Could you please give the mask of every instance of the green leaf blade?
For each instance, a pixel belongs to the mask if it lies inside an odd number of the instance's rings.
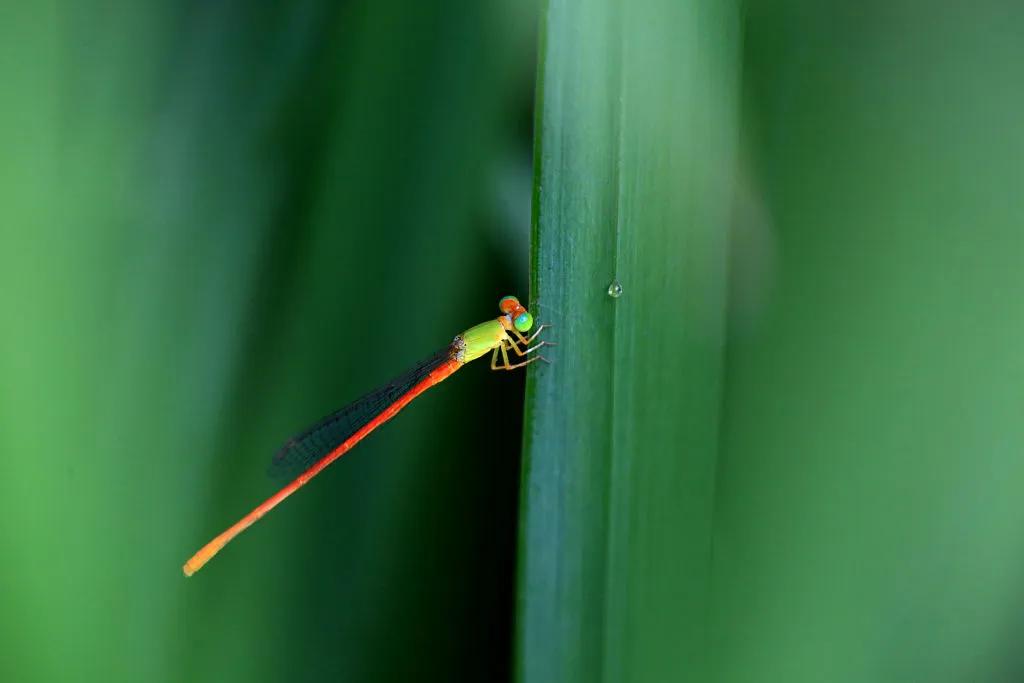
[[[698,681],[707,667],[704,660],[722,340],[724,332],[726,231],[733,151],[737,45],[735,7],[708,9],[692,3],[642,2],[637,4],[550,2],[544,13],[539,87],[533,283],[539,320],[556,324],[549,337],[560,342],[551,365],[538,368],[528,380],[522,513],[517,672],[519,681],[665,680],[661,676],[685,674]],[[620,298],[607,294],[613,280],[623,284]]]

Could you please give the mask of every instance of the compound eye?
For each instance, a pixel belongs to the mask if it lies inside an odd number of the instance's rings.
[[[524,333],[529,331],[533,325],[533,317],[528,311],[524,311],[514,319],[514,325],[517,330]]]
[[[504,314],[511,314],[518,308],[520,308],[519,300],[513,296],[504,296],[499,302],[499,310]]]

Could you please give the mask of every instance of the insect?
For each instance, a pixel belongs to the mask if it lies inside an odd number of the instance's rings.
[[[536,351],[546,345],[553,346],[553,341],[539,341],[531,346],[542,330],[551,326],[541,324],[527,337],[534,325],[533,317],[515,296],[505,296],[499,302],[500,316],[470,328],[457,336],[449,345],[386,384],[326,417],[305,431],[289,440],[273,457],[271,473],[300,473],[292,481],[204,546],[183,565],[184,575],[190,576],[200,569],[229,542],[360,442],[378,427],[389,420],[427,389],[445,380],[465,364],[491,352],[491,370],[514,370],[539,360],[548,361]],[[516,355],[515,362],[510,362],[509,351]]]

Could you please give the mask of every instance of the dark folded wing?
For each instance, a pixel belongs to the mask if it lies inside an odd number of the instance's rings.
[[[381,387],[365,395],[324,418],[301,433],[288,440],[274,455],[268,473],[275,478],[293,478],[307,469],[353,435],[452,356],[451,347],[447,347],[427,358]]]

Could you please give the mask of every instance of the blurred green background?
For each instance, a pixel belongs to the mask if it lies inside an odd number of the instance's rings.
[[[263,474],[271,452],[294,431],[416,361],[469,325],[492,316],[502,294],[528,295],[532,136],[578,135],[601,143],[614,101],[574,100],[550,117],[552,81],[538,83],[538,37],[561,46],[599,45],[618,25],[552,20],[617,2],[323,2],[303,0],[278,7],[238,2],[3,3],[0,7],[0,615],[0,681],[618,680],[811,681],[1014,681],[1024,677],[1018,642],[1024,604],[1024,367],[1019,340],[1024,332],[1024,124],[1024,7],[996,0],[968,4],[646,1],[625,29],[635,41],[647,31],[684,62],[623,59],[609,76],[643,102],[658,102],[659,87],[705,99],[677,101],[688,116],[661,115],[647,133],[685,129],[695,111],[720,112],[712,148],[702,127],[688,133],[703,143],[656,151],[678,178],[716,176],[730,191],[626,240],[635,261],[612,325],[648,320],[629,297],[656,308],[660,273],[722,327],[709,337],[677,320],[626,331],[656,350],[668,339],[701,340],[710,363],[695,384],[693,359],[666,365],[665,386],[630,385],[632,443],[574,440],[589,425],[527,414],[534,477],[548,465],[562,477],[544,492],[561,513],[581,498],[566,467],[606,448],[646,474],[610,488],[598,507],[579,506],[586,533],[648,539],[647,549],[608,570],[628,568],[629,587],[586,586],[575,617],[603,634],[539,632],[525,606],[544,598],[549,576],[517,542],[518,519],[544,512],[519,490],[524,377],[469,365],[186,581],[179,567],[194,550],[276,488]],[[603,349],[570,323],[561,337],[562,374],[537,374],[533,406],[586,408],[601,377],[582,382]],[[541,303],[598,285],[587,312],[608,301],[600,257],[580,256],[596,278],[554,269],[532,280]],[[695,221],[728,256],[728,282],[686,252]],[[653,492],[705,516],[686,521],[613,507]],[[673,411],[702,437],[673,443],[641,428]],[[707,580],[695,603],[692,572],[679,592],[658,553],[677,552]],[[537,258],[553,267],[558,224],[542,218]],[[660,476],[656,462],[705,474],[696,485]],[[677,624],[671,610],[687,610],[685,647],[657,624]],[[545,656],[565,657],[584,678],[558,677]],[[647,149],[624,137],[629,165],[644,169]],[[653,181],[643,201],[672,201],[673,186]],[[629,376],[635,359],[620,350],[609,378]],[[610,659],[602,639],[628,635],[622,659]],[[573,311],[540,307],[538,317],[565,324]],[[579,179],[555,172],[552,187],[572,194]],[[528,638],[546,639],[547,654],[513,646]],[[561,71],[566,84],[602,70]],[[721,179],[722,148],[736,158]]]
[[[297,2],[277,6],[241,2],[4,4],[0,21],[3,130],[0,376],[2,610],[0,617],[0,679],[55,681],[449,680],[467,668],[487,680],[505,677],[509,664],[523,376],[474,367],[365,445],[344,467],[335,469],[192,580],[180,575],[182,562],[209,538],[277,488],[265,474],[271,453],[291,434],[446,344],[462,329],[495,315],[498,297],[526,288],[536,11],[521,3]]]
[[[967,4],[901,1],[861,3],[749,2],[744,46],[745,144],[750,178],[733,242],[733,316],[727,352],[715,516],[714,651],[719,681],[1024,681],[1020,636],[1024,603],[1024,308],[1024,128],[1020,114],[1024,105],[1024,5],[996,0]]]

